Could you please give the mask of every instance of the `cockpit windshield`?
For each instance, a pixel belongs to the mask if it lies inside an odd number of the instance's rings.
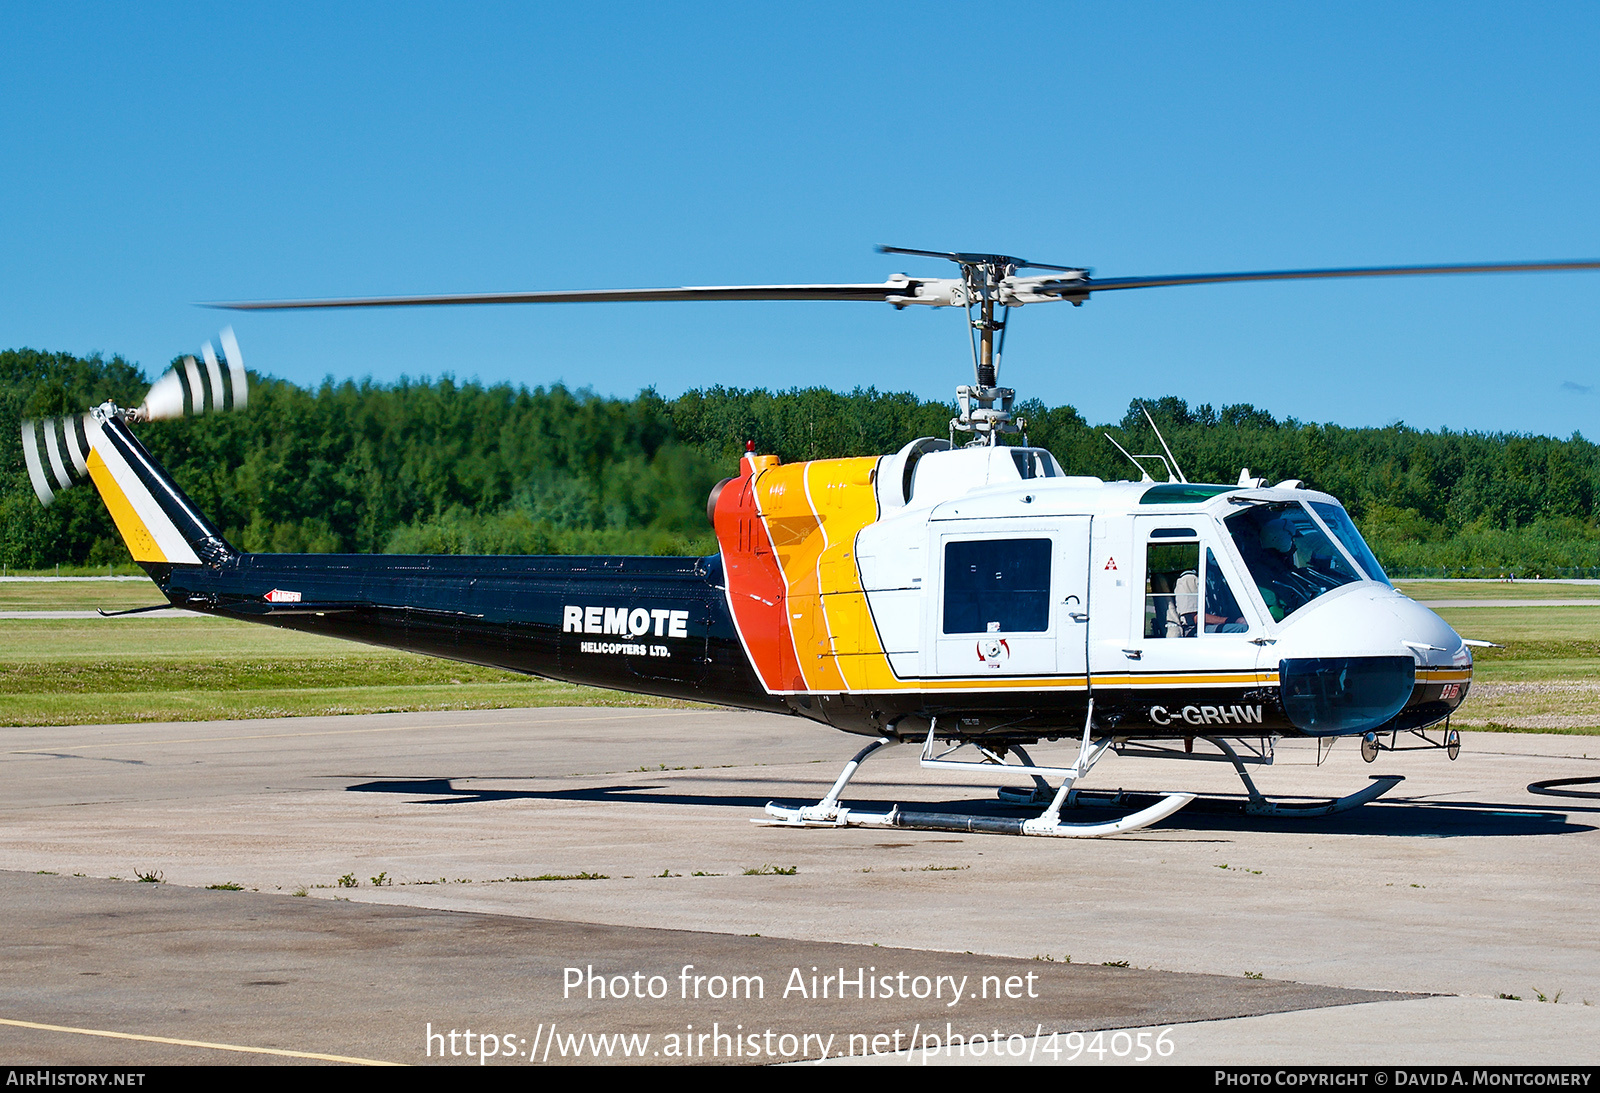
[[[1224,521],[1273,619],[1280,621],[1327,591],[1366,578],[1355,570],[1304,507],[1295,502],[1258,503]]]
[[[1311,501],[1312,508],[1372,579],[1386,584],[1390,583],[1378,562],[1344,509],[1339,505],[1326,502]]]

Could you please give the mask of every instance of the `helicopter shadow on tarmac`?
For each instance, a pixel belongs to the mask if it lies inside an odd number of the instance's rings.
[[[1600,812],[1589,806],[1568,807],[1558,812],[1494,803],[1400,799],[1366,805],[1350,812],[1322,818],[1262,817],[1245,814],[1243,798],[1204,797],[1178,814],[1150,828],[1150,832],[1269,832],[1438,838],[1574,834],[1596,830],[1594,825],[1573,821],[1568,812]],[[675,792],[660,784],[620,784],[559,790],[534,790],[458,788],[450,777],[369,781],[348,786],[347,792],[387,793],[427,798],[412,803],[430,805],[468,805],[512,800],[681,805],[760,811],[774,797],[709,793]],[[999,801],[963,797],[939,802],[918,802],[918,807],[959,815],[1008,817],[1032,813]],[[1073,811],[1098,817],[1141,807],[1142,794],[1126,794],[1113,806],[1088,805]],[[851,807],[888,811],[899,801],[864,798],[851,800]]]

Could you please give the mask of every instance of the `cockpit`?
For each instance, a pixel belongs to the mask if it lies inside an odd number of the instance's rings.
[[[1312,734],[1353,732],[1384,724],[1406,706],[1415,688],[1414,656],[1407,639],[1455,656],[1427,620],[1444,625],[1422,607],[1402,616],[1386,576],[1343,508],[1328,496],[1300,490],[1291,498],[1282,489],[1263,496],[1228,488],[1177,483],[1151,486],[1139,498],[1142,506],[1203,505],[1207,511],[1135,516],[1144,558],[1142,637],[1121,652],[1147,670],[1179,670],[1201,662],[1208,666],[1255,661],[1256,653],[1243,657],[1243,650],[1271,645],[1272,653],[1260,653],[1277,669],[1285,713],[1298,728]],[[1324,604],[1323,623],[1282,633],[1276,624],[1296,621],[1313,602]],[[1368,593],[1327,603],[1328,593],[1363,583]],[[1363,645],[1375,651],[1352,656]]]
[[[1253,505],[1226,518],[1225,525],[1273,621],[1281,621],[1327,591],[1368,578],[1335,544],[1314,515],[1299,502],[1272,502]]]
[[[1281,621],[1323,594],[1341,586],[1365,580],[1390,583],[1343,508],[1334,503],[1315,501],[1309,503],[1280,501],[1255,503],[1225,519],[1225,525],[1273,621]]]
[[[1144,629],[1146,638],[1187,637],[1218,633],[1242,633],[1250,630],[1250,618],[1240,607],[1233,581],[1243,580],[1245,589],[1254,584],[1261,607],[1272,622],[1281,622],[1321,596],[1342,586],[1369,580],[1389,585],[1388,578],[1340,504],[1323,500],[1268,500],[1236,495],[1228,500],[1241,509],[1221,517],[1226,536],[1177,525],[1197,522],[1191,517],[1148,528],[1146,548]],[[1161,495],[1144,503],[1179,503],[1200,498]],[[1218,561],[1218,552],[1233,554],[1234,579]],[[1177,487],[1192,493],[1195,487]]]

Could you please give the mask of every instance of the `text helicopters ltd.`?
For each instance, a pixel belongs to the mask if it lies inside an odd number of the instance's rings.
[[[997,255],[880,249],[957,263],[959,278],[892,277],[882,284],[728,286],[259,302],[213,305],[242,310],[508,303],[821,300],[967,308],[975,383],[960,386],[947,438],[918,438],[892,454],[785,464],[748,444],[737,474],[712,490],[707,509],[721,553],[707,558],[298,555],[242,553],[227,542],[134,436],[130,425],[247,405],[247,378],[233,332],[160,377],[137,410],[105,403],[80,416],[22,423],[25,463],[42,503],[84,475],[92,479],[130,551],[173,606],[583,684],[809,718],[870,739],[817,805],[765,809],[773,825],[857,825],[1059,836],[1103,836],[1151,825],[1191,803],[1194,793],[1108,794],[1074,788],[1106,753],[1231,762],[1247,790],[1243,808],[1253,815],[1323,816],[1374,800],[1403,779],[1383,774],[1355,793],[1326,801],[1275,801],[1259,792],[1246,767],[1271,763],[1275,739],[1359,737],[1368,762],[1385,750],[1461,747],[1448,719],[1470,688],[1473,642],[1393,587],[1338,499],[1293,479],[1270,485],[1244,470],[1235,484],[1191,484],[1163,438],[1159,455],[1129,454],[1140,480],[1113,482],[1068,473],[1046,449],[1033,447],[998,376],[1009,310],[1034,303],[1086,301],[1093,292],[1221,282],[1600,269],[1600,261],[1359,268],[1095,279],[1089,271]],[[839,803],[847,783],[868,755],[907,741],[921,746],[921,766],[995,781],[1016,815],[861,811]],[[1036,765],[1027,748],[1064,738],[1078,749],[1068,765]],[[1062,822],[1062,809],[1091,803],[1126,813],[1111,821]]]

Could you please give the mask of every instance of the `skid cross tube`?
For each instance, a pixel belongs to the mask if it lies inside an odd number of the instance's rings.
[[[953,770],[985,776],[1029,777],[1041,788],[1049,788],[1044,776],[1059,777],[1074,781],[1082,778],[1104,750],[1102,747],[1085,765],[1085,758],[1091,747],[1087,732],[1081,745],[1078,760],[1065,768],[1035,765],[1019,745],[1010,747],[1024,760],[1019,764],[1010,764],[992,750],[980,744],[972,744],[985,757],[981,761],[949,759],[945,758],[970,743],[963,741],[942,752],[935,753],[935,737],[937,718],[933,718],[920,755],[920,766],[925,769]]]
[[[974,744],[985,758],[982,762],[944,759],[967,742],[960,742],[943,753],[934,754],[937,718],[931,719],[921,756],[922,767],[1032,777],[1036,796],[1052,792],[1045,774],[1057,775],[1063,779],[1042,815],[1032,819],[905,811],[897,804],[887,813],[866,812],[839,806],[839,796],[865,759],[898,741],[886,736],[863,748],[845,767],[827,795],[815,805],[792,808],[769,802],[764,810],[768,818],[751,822],[772,826],[861,826],[1054,837],[1097,837],[1135,830],[1163,820],[1194,800],[1194,794],[1172,793],[1142,810],[1109,822],[1082,824],[1061,823],[1060,812],[1071,800],[1074,786],[1115,743],[1114,736],[1093,737],[1093,701],[1091,697],[1077,760],[1069,767],[1040,767],[1024,751],[1013,746],[1023,761],[1020,765],[1007,764],[991,749]]]

